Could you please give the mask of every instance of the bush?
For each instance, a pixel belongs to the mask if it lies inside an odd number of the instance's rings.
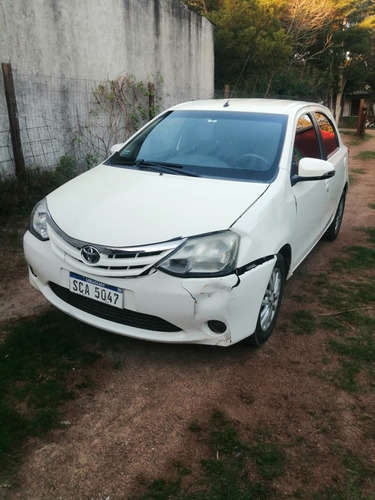
[[[0,216],[21,215],[29,214],[35,204],[49,193],[75,176],[77,172],[75,163],[71,157],[65,155],[60,158],[59,164],[55,170],[44,170],[40,169],[26,170],[24,177],[20,180],[13,178],[0,179]]]

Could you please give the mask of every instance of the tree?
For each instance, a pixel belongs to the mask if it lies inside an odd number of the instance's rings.
[[[363,89],[370,83],[371,67],[371,60],[374,46],[375,6],[371,0],[341,0],[336,7],[334,22],[328,28],[326,36],[330,36],[331,42],[329,50],[311,62],[318,68],[329,75],[329,103],[337,119],[340,118],[342,97],[345,91]]]
[[[218,0],[182,0],[190,9],[195,11],[203,15],[207,16],[210,11],[215,10],[218,6]]]
[[[226,83],[250,95],[275,95],[316,100],[323,100],[333,108],[337,105],[336,116],[340,113],[341,96],[344,90],[367,85],[375,86],[374,55],[375,0],[182,0],[189,6],[209,18],[216,25],[215,50],[215,86],[222,89]]]
[[[209,18],[216,26],[215,53],[215,82],[220,88],[229,83],[232,87],[237,84],[237,88],[250,90],[252,94],[269,94],[274,76],[280,71],[292,55],[292,47],[290,41],[277,17],[272,16],[268,6],[256,0],[219,0],[219,9],[210,12]]]
[[[295,61],[304,60],[315,56],[311,49],[316,43],[318,37],[334,19],[334,7],[331,0],[291,0],[284,3],[280,13],[281,22],[287,34],[291,36],[293,40],[294,57]],[[330,34],[319,48],[317,54],[324,51],[330,46]]]

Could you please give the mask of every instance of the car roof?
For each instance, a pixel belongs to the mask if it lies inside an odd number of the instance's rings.
[[[201,110],[230,111],[264,113],[290,115],[294,114],[299,110],[303,108],[313,106],[324,110],[324,106],[314,103],[299,101],[276,99],[270,99],[234,98],[230,98],[228,99],[222,99],[200,100],[192,101],[179,104],[171,108],[173,110]]]

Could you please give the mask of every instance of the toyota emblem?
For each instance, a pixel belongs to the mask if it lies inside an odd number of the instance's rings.
[[[81,249],[81,255],[84,261],[89,264],[97,264],[100,259],[100,253],[95,247],[87,245]]]

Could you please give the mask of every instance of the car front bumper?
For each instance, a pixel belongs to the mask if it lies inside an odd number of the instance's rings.
[[[101,278],[87,272],[84,276],[122,289],[124,298],[124,310],[117,310],[109,305],[104,306],[91,299],[81,299],[69,291],[69,272],[78,272],[75,268],[54,254],[49,241],[40,241],[27,231],[24,237],[24,252],[29,268],[29,278],[32,285],[41,291],[50,302],[65,313],[93,326],[118,334],[144,340],[173,343],[190,343],[229,346],[251,335],[255,330],[262,299],[274,264],[274,258],[238,276],[234,274],[213,278],[181,278],[172,276],[156,270],[145,276],[134,278]]]

